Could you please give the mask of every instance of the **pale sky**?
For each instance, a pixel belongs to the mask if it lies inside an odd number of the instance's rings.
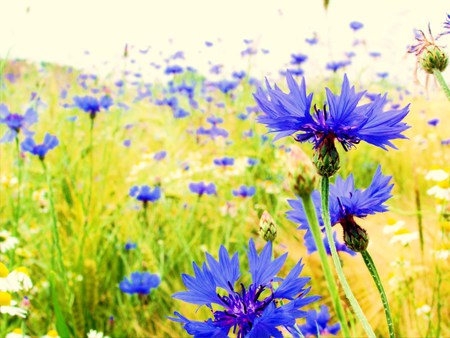
[[[185,51],[187,62],[200,69],[209,59],[216,63],[224,63],[239,70],[244,67],[239,54],[244,48],[243,39],[252,39],[258,47],[270,50],[270,54],[258,57],[254,61],[258,72],[265,73],[275,72],[289,62],[290,53],[301,52],[310,55],[310,63],[316,63],[316,68],[322,70],[326,61],[343,59],[343,52],[351,50],[351,45],[355,35],[349,28],[349,23],[355,20],[364,23],[364,28],[357,32],[356,37],[366,40],[367,48],[359,47],[361,53],[376,51],[382,53],[382,57],[375,66],[368,60],[362,67],[375,67],[377,72],[390,71],[391,77],[402,79],[408,75],[401,73],[402,68],[412,68],[413,58],[404,59],[406,46],[413,42],[413,27],[425,29],[429,21],[435,33],[439,32],[450,8],[450,0],[331,0],[328,12],[323,9],[322,0],[284,0],[280,1],[258,0],[164,0],[156,1],[80,0],[76,1],[60,0],[0,0],[1,11],[0,16],[0,57],[17,57],[55,62],[87,68],[92,67],[99,69],[104,61],[108,61],[110,68],[120,62],[125,44],[136,48],[129,51],[137,58],[144,57],[136,51],[151,46],[144,62],[161,60],[160,52],[165,56],[179,50]],[[317,33],[322,45],[320,50],[307,45],[303,40],[312,37],[313,32]],[[204,41],[214,42],[214,48],[206,49]],[[91,52],[89,56],[85,55],[84,50]]]

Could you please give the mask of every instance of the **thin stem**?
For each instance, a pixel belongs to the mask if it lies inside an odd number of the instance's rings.
[[[321,184],[322,207],[323,219],[325,225],[326,233],[332,256],[333,262],[335,266],[339,280],[350,303],[356,315],[362,324],[367,335],[372,338],[376,337],[374,332],[369,323],[355,297],[353,294],[344,274],[342,267],[335,245],[334,241],[330,222],[329,207],[329,177],[322,177]]]
[[[53,239],[52,260],[51,258],[52,266],[52,270],[55,271],[55,250],[57,255],[60,272],[62,273],[65,283],[67,286],[66,279],[66,275],[65,270],[59,236],[57,225],[57,218],[56,211],[54,205],[54,198],[50,175],[49,171],[45,163],[44,159],[40,161],[44,170],[49,191],[49,197],[52,219],[52,229]]]
[[[18,135],[16,135],[15,140],[17,156],[18,166],[18,178],[17,199],[17,203],[14,212],[14,218],[15,220],[13,230],[13,237],[17,237],[18,233],[18,229],[20,220],[21,210],[21,197],[22,177],[23,163],[20,150],[19,141]]]
[[[437,69],[433,69],[433,73],[437,81],[441,87],[445,94],[448,100],[450,101],[450,90],[444,78],[443,77],[441,72]]]
[[[322,238],[319,224],[317,219],[316,210],[310,195],[306,197],[302,197],[303,206],[307,217],[310,228],[312,234],[318,251],[325,277],[335,310],[341,324],[343,334],[346,338],[351,336],[344,310],[339,295],[338,288],[329,263],[328,258]]]
[[[368,269],[375,283],[380,294],[384,309],[388,326],[389,332],[389,337],[394,338],[395,336],[394,327],[391,313],[388,301],[380,278],[375,265],[368,251],[366,250],[361,252],[361,254]]]

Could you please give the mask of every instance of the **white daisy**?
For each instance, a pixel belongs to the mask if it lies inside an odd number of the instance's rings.
[[[18,316],[24,318],[26,317],[27,311],[18,307],[14,306],[17,302],[12,301],[12,297],[9,293],[0,291],[0,313],[8,314],[12,316]]]
[[[425,177],[426,180],[431,180],[437,182],[442,182],[448,179],[449,178],[449,174],[445,171],[441,169],[437,169],[439,170],[433,170],[429,171]]]
[[[0,291],[5,292],[16,292],[20,290],[21,286],[19,282],[11,277],[9,271],[5,265],[1,262],[0,263]]]
[[[402,245],[405,246],[418,238],[418,232],[411,232],[406,229],[402,229],[398,231],[397,231],[391,239],[390,242],[391,243],[401,242]]]
[[[97,332],[96,330],[92,330],[92,329],[88,332],[87,337],[88,338],[109,338],[108,336],[104,336],[103,332]]]
[[[450,201],[450,188],[443,188],[437,185],[436,185],[427,190],[427,194],[436,198],[440,200],[443,200]]]
[[[11,272],[9,278],[10,278],[15,282],[17,281],[21,286],[22,289],[26,291],[30,290],[33,286],[31,279],[30,279],[28,270],[24,267],[19,267]]]
[[[22,330],[20,328],[16,328],[18,329],[15,329],[11,332],[6,335],[5,338],[30,338],[30,336],[26,335],[24,335]]]
[[[3,230],[4,231],[0,231],[0,251],[1,253],[5,253],[10,250],[14,248],[18,243],[19,242],[17,238],[10,235],[10,232]]]
[[[51,330],[45,335],[40,337],[43,338],[60,338],[56,330]]]

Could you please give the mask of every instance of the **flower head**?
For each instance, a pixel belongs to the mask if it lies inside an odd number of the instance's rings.
[[[144,205],[148,204],[148,202],[154,202],[160,199],[161,195],[161,191],[159,187],[160,186],[157,186],[152,190],[149,186],[145,185],[141,186],[134,186],[130,189],[129,194],[131,196],[144,203]]]
[[[190,191],[199,195],[200,197],[205,194],[209,195],[216,194],[217,194],[215,185],[212,183],[207,184],[202,181],[201,182],[195,183],[190,183],[189,186]]]
[[[384,176],[381,172],[381,168],[379,165],[369,187],[365,190],[355,189],[353,176],[351,175],[344,181],[339,175],[334,183],[330,187],[330,193],[329,204],[331,223],[332,227],[340,222],[344,230],[344,241],[351,250],[359,252],[366,249],[368,242],[368,237],[365,231],[355,222],[354,217],[360,218],[364,218],[369,215],[387,211],[387,207],[383,204],[392,196],[391,191],[394,185],[390,183],[391,176]],[[309,226],[301,199],[296,200],[290,200],[289,203],[293,209],[287,213],[289,219],[299,224],[299,229],[305,229],[309,232]],[[318,191],[314,191],[312,198],[319,218],[319,222],[323,227],[323,221],[321,216],[320,195]]]
[[[364,27],[363,23],[356,21],[352,21],[350,24],[350,28],[355,31],[356,31]]]
[[[242,184],[238,190],[233,190],[232,192],[235,197],[243,197],[243,198],[247,197],[251,197],[255,195],[256,190],[254,186],[250,186],[248,187]]]
[[[306,337],[314,337],[325,336],[329,334],[335,335],[339,332],[340,328],[340,324],[338,323],[331,325],[327,325],[330,319],[330,315],[327,306],[323,305],[320,307],[320,311],[312,310],[308,311],[308,314],[306,318],[306,324],[302,325],[299,327],[302,333]]]
[[[269,241],[258,256],[254,242],[250,239],[248,255],[252,283],[247,287],[242,283],[236,285],[240,277],[238,254],[236,253],[231,257],[226,249],[222,245],[219,251],[219,261],[206,252],[206,262],[200,267],[193,263],[195,276],[182,275],[183,281],[188,290],[175,293],[173,297],[190,303],[209,306],[214,316],[206,321],[192,321],[175,311],[176,318],[169,318],[183,324],[186,331],[196,337],[226,337],[232,328],[239,338],[248,337],[283,337],[279,327],[293,329],[297,318],[305,317],[306,312],[299,309],[308,304],[315,301],[320,297],[315,296],[305,297],[310,288],[304,289],[310,278],[304,277],[298,277],[302,269],[301,261],[297,263],[285,279],[276,276],[286,260],[287,254],[272,260],[272,245]],[[279,282],[279,287],[275,288],[274,282]],[[224,291],[218,292],[218,287]],[[282,300],[284,304],[280,305]]]
[[[21,144],[22,151],[28,152],[33,155],[38,156],[43,161],[48,151],[54,148],[59,145],[59,141],[57,137],[53,135],[46,133],[43,144],[36,144],[33,138],[29,137],[24,140]]]
[[[137,293],[143,295],[149,294],[152,288],[158,287],[161,281],[159,276],[156,274],[151,274],[147,272],[133,272],[129,279],[125,277],[123,281],[119,285],[122,292],[132,294]]]
[[[111,97],[107,95],[103,95],[100,99],[90,96],[78,97],[79,96],[74,97],[74,106],[79,108],[85,112],[90,114],[90,118],[94,119],[99,112],[103,109],[107,110],[113,105],[113,101]]]
[[[10,232],[6,231],[7,230],[4,230],[0,231],[0,251],[1,253],[5,253],[10,250],[15,248],[19,241],[16,237],[12,236],[11,236]]]
[[[8,127],[8,131],[5,134],[0,140],[0,143],[13,141],[21,130],[26,136],[31,136],[34,134],[28,130],[30,126],[38,121],[38,116],[36,111],[32,108],[27,109],[24,115],[10,113],[7,106],[4,104],[0,104],[0,124],[4,124]]]

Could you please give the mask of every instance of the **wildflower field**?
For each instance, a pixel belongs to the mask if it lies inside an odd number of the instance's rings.
[[[321,39],[307,37],[308,55],[294,49],[279,74],[266,77],[251,73],[256,56],[270,52],[245,39],[242,55],[250,67],[237,70],[233,64],[213,65],[207,73],[193,69],[181,51],[162,59],[148,51],[126,46],[120,71],[105,75],[61,65],[6,58],[0,61],[0,337],[216,337],[347,336],[450,337],[449,235],[450,225],[450,103],[445,91],[446,53],[438,42],[450,37],[449,17],[438,40],[419,32],[408,57],[418,58],[418,74],[424,79],[429,66],[428,87],[415,83],[395,84],[387,73],[364,70],[347,75],[366,48],[356,42],[343,58],[321,65],[321,76],[310,77],[303,68],[321,49]],[[369,269],[373,261],[385,292],[383,300]],[[150,67],[160,78],[149,82],[141,73]],[[348,28],[362,35],[364,24],[353,21]],[[322,214],[325,188],[329,213]],[[374,65],[382,55],[369,55]],[[146,58],[146,64],[137,63],[135,57]],[[204,48],[216,48],[212,42],[206,42]],[[337,274],[340,266],[347,282]],[[354,295],[349,299],[346,282]]]

